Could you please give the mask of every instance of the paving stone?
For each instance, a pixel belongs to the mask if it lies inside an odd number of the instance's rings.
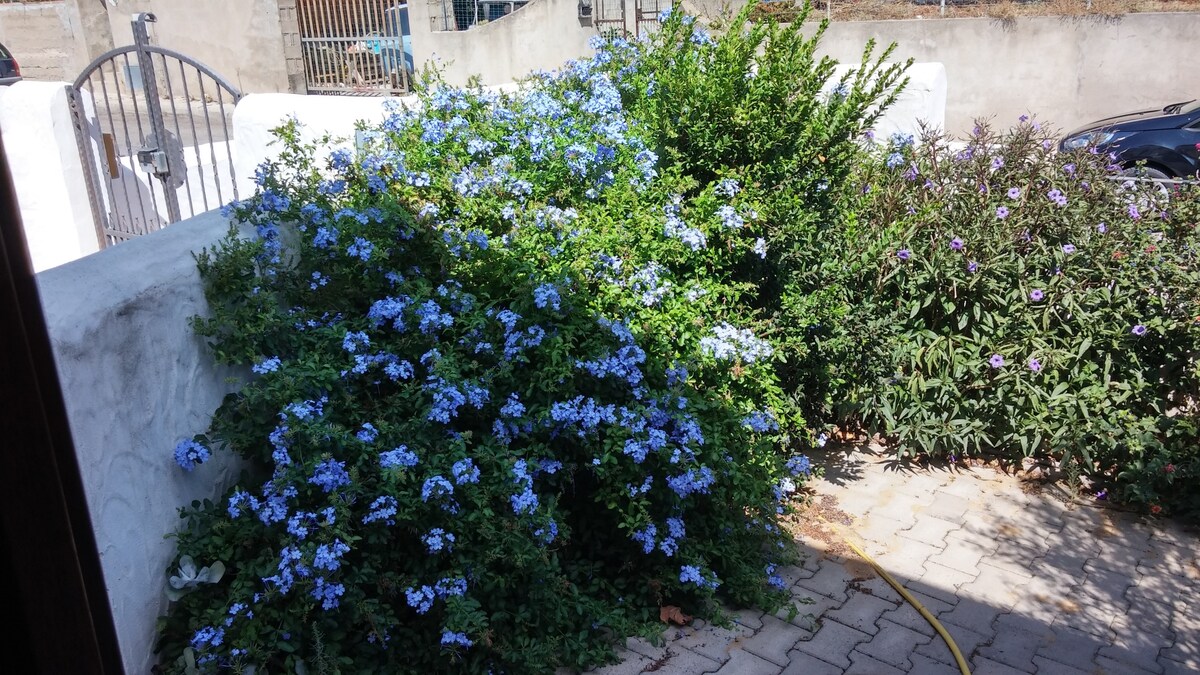
[[[1090,671],[1086,670],[1045,658],[1041,656],[1035,656],[1032,661],[1036,667],[1036,671],[1037,675],[1090,675]],[[1090,661],[1084,661],[1083,664],[1090,664]]]
[[[706,624],[674,642],[673,645],[681,649],[687,649],[719,663],[724,663],[730,659],[729,653],[735,642],[750,637],[754,632],[746,628],[735,625],[729,628]]]
[[[992,660],[985,657],[977,657],[972,663],[972,671],[973,675],[1029,675],[1036,672],[1033,668],[1027,669],[1016,668],[1003,663]]]
[[[1160,669],[1148,670],[1126,662],[1113,659],[1103,656],[1098,656],[1094,662],[1096,667],[1093,672],[1097,675],[1156,675],[1164,672]]]
[[[959,595],[963,600],[967,599],[992,605],[1003,610],[1007,610],[1020,600],[1022,589],[1032,577],[1028,574],[1020,574],[1007,569],[1002,569],[991,564],[992,558],[981,563],[979,567],[979,574],[975,579],[960,586]]]
[[[705,673],[713,673],[720,669],[722,664],[712,660],[686,649],[668,648],[664,657],[654,662],[651,667],[656,669],[650,671],[661,675],[676,674],[683,675]]]
[[[895,542],[902,530],[915,524],[916,520],[915,515],[905,521],[879,514],[871,514],[863,520],[862,524],[856,528],[854,532],[865,541],[882,544],[889,544]]]
[[[1045,643],[1054,637],[1051,627],[1035,619],[1015,614],[1003,614],[994,622],[995,636],[990,644],[980,649],[978,655],[1016,668],[1029,671],[1035,670],[1032,658]]]
[[[666,650],[665,646],[656,646],[652,644],[644,638],[637,637],[627,638],[625,646],[627,650],[641,655],[653,661],[660,659],[666,655]]]
[[[1200,618],[1177,611],[1171,615],[1170,628],[1176,638],[1173,645],[1160,652],[1160,659],[1169,659],[1191,667],[1194,672],[1200,673]],[[1137,625],[1136,620],[1131,616],[1131,620]]]
[[[1164,675],[1194,675],[1200,671],[1200,664],[1194,663],[1186,663],[1164,658],[1160,658],[1158,662],[1163,668]]]
[[[935,630],[923,616],[908,602],[904,602],[897,608],[884,613],[881,619],[895,623],[928,636],[932,636],[936,634]],[[954,607],[953,605],[924,594],[917,590],[909,588],[909,593],[923,606],[936,617]]]
[[[949,622],[982,634],[988,634],[992,632],[992,625],[1004,611],[986,603],[964,599],[951,609],[936,615],[941,622]]]
[[[1098,652],[1098,656],[1126,663],[1153,672],[1161,672],[1162,668],[1156,661],[1160,650],[1172,647],[1175,637],[1173,631],[1168,634],[1161,634],[1144,631],[1133,625],[1124,617],[1117,617],[1112,625],[1116,635],[1113,644],[1102,647]]]
[[[931,557],[928,562],[944,566],[962,572],[977,574],[980,562],[986,557],[994,553],[995,547],[988,548],[972,540],[966,540],[953,536],[960,531],[957,530],[948,534],[946,538],[947,545],[945,549]]]
[[[969,497],[955,494],[948,492],[945,486],[935,491],[933,503],[926,509],[925,514],[947,521],[961,523],[971,504]]]
[[[919,579],[924,573],[924,565],[932,556],[942,551],[944,547],[937,547],[910,539],[898,538],[896,545],[886,552],[875,556],[875,560],[884,570],[904,583],[908,580]]]
[[[947,541],[948,547],[958,543],[962,543],[984,552],[986,557],[997,553],[1000,543],[991,530],[985,526],[986,532],[981,532],[972,527],[977,521],[973,520],[967,520],[961,529],[953,531],[947,534]],[[986,523],[986,519],[981,521]]]
[[[913,667],[908,671],[914,675],[961,675],[961,671],[958,667],[937,661],[923,655],[916,653],[912,653],[909,657]]]
[[[781,675],[842,675],[844,669],[829,663],[807,653],[794,650],[788,654],[789,662],[788,666],[782,671]]]
[[[865,654],[893,666],[907,670],[914,666],[909,657],[919,645],[927,644],[934,638],[930,636],[893,622],[881,619],[878,623],[878,631],[872,639],[859,645],[856,649]]]
[[[777,664],[782,668],[787,664],[787,654],[800,640],[812,637],[809,633],[798,627],[771,616],[764,616],[762,620],[762,628],[753,635],[741,641],[740,645],[744,650]]]
[[[798,642],[795,646],[797,650],[845,668],[851,665],[847,655],[857,645],[868,640],[870,635],[836,622],[830,621],[824,623],[810,640]]]
[[[857,650],[850,652],[851,666],[845,671],[845,675],[904,675],[906,671],[873,658]]]
[[[982,646],[988,644],[993,638],[993,633],[982,633],[942,621],[942,625],[950,635],[961,654],[968,658]],[[930,642],[917,647],[915,653],[945,664],[955,665],[955,660],[949,647],[940,635],[935,633]]]
[[[939,478],[922,471],[914,471],[902,476],[897,476],[897,491],[903,494],[928,503],[932,503],[935,497],[935,492],[942,488],[950,482],[950,478]]]
[[[946,547],[946,538],[948,534],[962,528],[960,523],[941,519],[930,515],[923,514],[918,517],[914,526],[899,533],[902,538],[911,539],[934,547],[940,550]]]
[[[653,661],[639,654],[626,650],[619,649],[616,654],[621,660],[617,663],[607,666],[600,667],[590,672],[596,675],[635,675],[642,672],[647,667],[653,664]]]
[[[824,614],[830,610],[839,607],[842,603],[818,594],[814,594],[806,599],[811,602],[794,602],[797,609],[797,615],[788,622],[793,625],[799,627],[811,633],[815,632],[820,625]],[[785,608],[774,616],[781,620],[787,620],[787,613]]]
[[[949,602],[956,602],[959,598],[959,588],[964,584],[974,580],[978,576],[978,572],[964,572],[932,562],[926,562],[924,574],[918,579],[927,586],[925,592],[930,595]]]
[[[822,595],[838,601],[843,602],[848,599],[848,584],[860,575],[860,570],[849,568],[843,563],[833,559],[822,560],[820,568],[811,578],[800,580],[795,587],[798,591],[805,591]]]
[[[740,649],[735,649],[730,654],[730,659],[714,672],[723,675],[779,675],[783,667]]]
[[[833,620],[861,631],[873,635],[878,632],[877,622],[885,612],[896,607],[896,603],[862,592],[852,594],[847,601],[837,608],[824,613],[825,620]]]
[[[1052,661],[1076,667],[1082,664],[1091,664],[1101,647],[1107,646],[1112,643],[1090,633],[1063,625],[1052,625],[1048,637],[1037,650],[1036,656]]]
[[[763,627],[763,621],[764,613],[757,610],[741,609],[730,613],[729,620],[738,625],[749,629],[755,631]]]

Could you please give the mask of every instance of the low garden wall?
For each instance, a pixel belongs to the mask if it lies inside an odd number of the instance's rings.
[[[165,571],[175,553],[174,541],[162,537],[178,526],[177,508],[194,500],[216,497],[235,473],[228,453],[218,453],[213,461],[185,474],[171,456],[176,443],[206,429],[210,417],[239,373],[215,366],[202,341],[190,330],[188,319],[206,307],[193,254],[214,243],[227,231],[228,221],[214,211],[38,274],[38,282],[95,533],[125,666],[130,673],[149,673],[153,654],[155,619],[166,610]]]

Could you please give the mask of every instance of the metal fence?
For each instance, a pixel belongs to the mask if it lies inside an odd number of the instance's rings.
[[[431,31],[463,31],[477,25],[497,20],[524,7],[528,0],[428,0]]]
[[[298,0],[297,9],[301,46],[308,94],[325,94],[393,95],[406,93],[409,89],[414,69],[407,2],[395,0]]]

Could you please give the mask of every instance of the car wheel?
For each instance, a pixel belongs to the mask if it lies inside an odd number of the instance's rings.
[[[1131,166],[1122,171],[1123,176],[1138,178],[1145,178],[1155,180],[1172,180],[1173,176],[1161,170],[1151,166]]]
[[[1150,166],[1132,166],[1124,169],[1121,173],[1121,175],[1129,178],[1140,179],[1147,181],[1154,181],[1153,183],[1143,182],[1139,181],[1139,187],[1149,187],[1154,189],[1161,195],[1165,197],[1169,195],[1168,181],[1172,181],[1175,177],[1157,168]]]

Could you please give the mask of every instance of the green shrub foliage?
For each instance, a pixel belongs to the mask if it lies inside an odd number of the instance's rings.
[[[1196,397],[1200,387],[1196,358],[1200,344],[1200,286],[1197,189],[1184,187],[1165,190],[1122,180],[1110,157],[1091,151],[1058,155],[1052,135],[1026,119],[1002,134],[980,125],[965,143],[952,144],[933,134],[918,140],[894,138],[863,170],[855,219],[846,222],[844,245],[837,248],[848,312],[841,343],[824,355],[841,371],[841,424],[862,422],[895,440],[899,456],[958,457],[981,454],[1046,457],[1073,465],[1098,481],[1098,494],[1160,511],[1197,515],[1200,503],[1187,487],[1200,473],[1196,441]]]
[[[179,672],[541,672],[609,660],[613,640],[649,628],[664,603],[712,616],[716,601],[776,608],[787,598],[775,569],[791,551],[777,521],[810,471],[798,409],[780,386],[781,343],[764,296],[763,270],[778,278],[766,252],[792,230],[772,220],[785,210],[806,228],[821,192],[848,175],[841,158],[882,99],[875,71],[845,78],[833,94],[821,93],[831,65],[811,58],[815,40],[770,26],[728,31],[715,40],[687,17],[669,13],[658,36],[646,42],[600,41],[597,56],[531,79],[513,93],[431,86],[413,109],[396,106],[381,125],[364,128],[355,152],[307,142],[297,122],[279,129],[282,155],[257,173],[258,195],[232,209],[252,237],[236,232],[198,259],[212,314],[195,322],[221,363],[249,365],[255,374],[218,409],[209,432],[179,444],[175,457],[187,471],[219,450],[243,457],[246,471],[220,501],[184,508],[172,609],[162,622],[159,648],[165,666]],[[195,568],[219,563],[224,573],[199,580]]]

